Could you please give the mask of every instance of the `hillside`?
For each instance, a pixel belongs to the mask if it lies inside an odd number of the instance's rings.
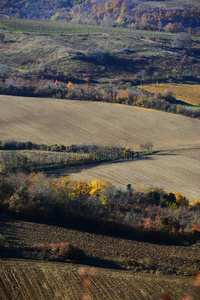
[[[181,0],[177,2],[173,1],[138,1],[136,2],[131,0],[125,1],[120,0],[110,1],[103,0],[87,1],[72,0],[36,1],[28,1],[22,0],[18,1],[12,0],[10,1],[1,1],[0,8],[3,13],[13,17],[28,18],[38,18],[56,20],[63,19],[77,23],[119,26],[131,26],[137,28],[155,30],[164,30],[172,32],[179,32],[189,29],[195,32],[197,27],[199,26],[199,16],[200,12],[199,7],[199,1],[185,1]]]
[[[150,141],[153,143],[155,150],[163,150],[187,148],[196,148],[200,147],[200,122],[197,120],[168,113],[116,104],[102,103],[83,101],[54,99],[17,97],[0,95],[0,118],[1,126],[0,139],[10,139],[26,141],[30,140],[37,143],[48,143],[46,144],[60,143],[67,145],[84,142],[88,143],[109,144],[115,146],[119,143],[132,147],[134,150],[138,150],[140,145]]]
[[[181,85],[183,84],[178,85],[172,84],[154,84],[156,85],[151,85],[143,86],[144,89],[151,92],[158,93],[165,93],[166,91],[170,91],[176,98],[177,99],[183,101],[183,102],[191,104],[191,110],[193,107],[192,105],[200,106],[200,92],[199,85]]]
[[[65,170],[61,172],[56,172],[57,174],[66,175],[71,174],[72,177],[77,179],[84,178],[89,180],[98,179],[106,180],[118,186],[125,187],[129,182],[133,185],[156,185],[164,187],[166,191],[172,190],[181,192],[186,195],[189,199],[196,199],[200,197],[199,181],[200,171],[199,158],[200,138],[199,134],[200,130],[200,121],[168,113],[121,105],[105,103],[85,102],[73,100],[67,100],[39,98],[31,98],[7,96],[0,96],[0,124],[1,128],[0,139],[10,140],[27,141],[50,144],[61,143],[65,145],[80,143],[85,143],[89,144],[93,143],[117,146],[129,146],[135,151],[140,149],[140,145],[152,141],[154,150],[164,150],[146,160],[129,162],[114,163],[106,165],[94,166],[90,166],[85,169],[78,168]]]
[[[68,299],[73,300],[82,299],[84,293],[89,294],[92,299],[136,299],[140,300],[155,299],[159,299],[163,295],[169,293],[173,300],[179,300],[183,297],[189,294],[194,296],[193,300],[198,300],[199,293],[199,289],[195,289],[193,285],[194,281],[193,277],[172,276],[174,270],[179,272],[180,274],[191,275],[196,265],[197,269],[199,265],[198,255],[200,248],[162,245],[152,243],[148,243],[131,240],[75,230],[61,227],[30,222],[11,220],[2,220],[0,225],[4,235],[16,245],[33,245],[41,243],[52,243],[69,241],[85,250],[85,254],[94,257],[85,262],[85,265],[66,263],[51,262],[11,259],[1,259],[0,280],[0,300],[14,299],[23,300],[31,299],[36,300],[45,299]],[[114,263],[118,261],[123,266],[127,266],[129,261],[129,271],[125,271]],[[84,285],[84,278],[89,278],[90,284]],[[89,270],[89,276],[84,275],[84,270]],[[131,267],[130,261],[133,261],[135,265]],[[163,275],[164,272],[170,275]]]
[[[191,37],[174,33],[139,30],[127,28],[95,26],[74,24],[61,21],[53,22],[16,19],[5,19],[1,18],[0,23],[1,48],[0,57],[0,93],[24,96],[32,96],[64,98],[73,99],[97,99],[108,101],[118,101],[115,96],[125,91],[132,94],[142,100],[145,95],[136,86],[153,83],[184,83],[196,85],[200,83],[199,72],[200,57],[199,44],[199,37]],[[158,101],[154,94],[150,94],[153,100]],[[173,44],[182,41],[178,48]],[[187,40],[190,45],[188,49]]]
[[[180,192],[185,195],[191,200],[199,199],[200,195],[199,179],[200,175],[200,149],[191,149],[189,150],[182,150],[161,152],[160,154],[151,156],[146,160],[120,162],[108,164],[95,165],[91,166],[89,165],[82,167],[76,167],[49,172],[49,174],[53,174],[58,176],[65,176],[69,175],[73,179],[79,180],[83,178],[91,182],[94,178],[110,182],[116,186],[125,189],[128,183],[137,189],[138,187],[153,186],[158,186],[167,191]]]
[[[0,300],[14,299],[23,300],[31,299],[36,300],[45,300],[50,299],[55,300],[59,299],[68,300],[72,300],[83,299],[84,292],[84,288],[83,284],[84,276],[79,275],[80,268],[87,270],[87,266],[75,266],[70,264],[66,264],[42,262],[15,260],[1,260],[0,281]],[[159,297],[167,292],[173,295],[173,300],[179,300],[182,296],[186,295],[193,282],[192,278],[181,278],[156,275],[152,276],[146,275],[133,275],[124,271],[115,271],[108,269],[93,268],[94,276],[89,277],[91,281],[89,293],[91,299],[121,300],[122,299],[151,299],[155,299],[155,295]],[[198,293],[193,300],[198,300]]]
[[[200,121],[200,0],[46,0],[1,0],[0,5],[0,214],[0,300],[60,300],[64,299],[75,300],[120,300],[124,299],[149,300],[200,300],[200,290]]]

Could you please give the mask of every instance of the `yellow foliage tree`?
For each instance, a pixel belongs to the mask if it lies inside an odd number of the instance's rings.
[[[92,190],[91,188],[90,194],[92,197],[99,196],[101,196],[102,195],[104,190],[105,190],[105,188],[111,185],[110,183],[99,180],[93,180],[91,183]]]
[[[126,159],[130,158],[131,156],[131,151],[130,147],[127,146],[123,151],[122,155],[121,156]]]
[[[195,208],[199,209],[200,207],[200,199],[195,199],[197,200],[192,201],[191,205],[194,209]]]
[[[116,22],[117,22],[119,26],[121,26],[125,25],[125,24],[124,20],[123,15],[119,15],[119,16]]]
[[[189,205],[189,200],[185,197],[187,196],[180,194],[178,191],[176,194],[175,192],[176,203],[179,204],[184,205],[182,206],[188,207]]]
[[[92,187],[90,184],[83,180],[81,180],[76,182],[74,187],[72,193],[75,197],[79,197],[81,196],[86,197],[84,196],[89,196],[91,191]]]
[[[53,21],[59,18],[60,14],[61,13],[57,12],[52,16],[51,16],[50,20]]]

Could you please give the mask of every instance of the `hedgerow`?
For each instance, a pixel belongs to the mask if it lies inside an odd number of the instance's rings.
[[[200,239],[200,215],[199,200],[190,205],[188,199],[183,195],[179,193],[166,192],[158,187],[149,187],[142,190],[133,189],[129,183],[126,191],[119,189],[107,182],[103,182],[99,180],[95,180],[90,183],[83,180],[75,181],[67,177],[56,178],[52,177],[48,177],[43,173],[33,173],[29,175],[19,173],[6,175],[0,177],[0,212],[26,218],[33,220],[37,219],[75,225],[83,229],[98,230],[113,233],[125,232],[135,238],[160,241],[167,241],[195,243]]]
[[[176,99],[171,97],[169,99],[168,95],[155,94],[136,88],[121,89],[107,88],[101,86],[97,87],[90,85],[86,82],[85,84],[75,84],[67,79],[67,85],[65,82],[54,79],[33,79],[31,80],[19,78],[15,78],[0,80],[0,93],[12,95],[38,97],[50,97],[60,99],[71,99],[85,101],[97,101],[122,104],[140,107],[155,109],[182,115],[194,118],[200,118],[200,109],[193,110],[187,109],[180,105],[176,104]],[[43,78],[46,75],[37,75]],[[53,78],[57,78],[54,75]]]
[[[52,169],[61,168],[69,166],[80,165],[91,163],[100,163],[102,162],[128,159],[135,160],[143,158],[146,154],[150,154],[153,152],[144,147],[141,151],[136,152],[127,147],[119,147],[103,146],[95,144],[91,145],[82,144],[66,146],[59,144],[48,145],[38,144],[34,144],[30,142],[4,141],[0,141],[0,150],[7,150],[0,153],[0,170],[2,173],[13,172],[20,172],[18,171],[29,173],[35,171],[47,170]],[[35,151],[37,150],[43,150],[41,151]],[[21,151],[26,150],[28,151]]]

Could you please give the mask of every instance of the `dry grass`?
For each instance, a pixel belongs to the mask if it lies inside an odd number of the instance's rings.
[[[145,89],[146,90],[155,93],[159,93],[163,94],[165,92],[163,91],[169,90],[174,92],[174,96],[179,100],[181,100],[185,102],[193,105],[200,106],[200,85],[196,85],[178,84],[179,85],[173,84],[153,84],[151,85],[145,85],[141,87]]]
[[[112,86],[125,86],[120,81],[123,77],[127,82],[127,87],[143,82],[155,81],[171,82],[168,80],[179,80],[176,82],[187,82],[188,75],[195,80],[191,82],[198,82],[199,70],[199,57],[192,58],[192,70],[191,67],[191,57],[187,54],[183,61],[183,53],[171,47],[175,34],[162,32],[158,32],[135,30],[131,28],[121,28],[77,25],[67,24],[64,22],[49,23],[45,21],[21,20],[8,21],[12,23],[7,29],[1,29],[4,25],[0,24],[0,31],[6,34],[5,42],[1,44],[0,63],[5,64],[15,70],[25,73],[31,70],[38,70],[40,63],[48,64],[53,71],[67,73],[69,77],[77,78],[80,80],[92,79],[94,85],[102,84],[108,87],[108,83]],[[95,63],[89,60],[85,55],[91,47],[99,48],[103,47],[106,52],[110,53],[111,59],[103,64]],[[199,38],[195,37],[193,43],[193,47],[199,48]],[[128,53],[124,53],[124,49],[129,49]],[[69,48],[73,50],[69,55]]]

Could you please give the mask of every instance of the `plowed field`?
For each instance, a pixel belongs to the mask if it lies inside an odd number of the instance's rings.
[[[81,142],[126,146],[131,146],[135,151],[139,149],[140,144],[144,144],[147,142],[152,142],[155,150],[168,150],[160,155],[154,156],[147,160],[117,163],[95,166],[83,169],[68,170],[60,174],[72,174],[72,177],[76,179],[84,178],[88,180],[99,179],[106,180],[118,186],[125,187],[129,182],[133,185],[155,185],[165,188],[166,191],[172,190],[174,192],[178,191],[184,194],[191,199],[195,199],[200,198],[200,187],[199,183],[200,173],[200,121],[193,119],[168,113],[122,105],[65,100],[6,96],[0,95],[0,139],[12,139],[20,141],[30,141],[38,143],[45,143],[49,144],[60,143],[67,145]]]
[[[199,266],[200,248],[196,247],[172,246],[132,240],[82,231],[61,227],[38,223],[20,221],[9,219],[2,219],[0,223],[0,228],[5,237],[14,245],[20,245],[29,246],[33,245],[63,242],[69,242],[84,250],[87,256],[95,258],[92,265],[99,266],[93,268],[94,274],[89,276],[90,282],[85,289],[83,282],[86,275],[80,275],[80,269],[83,265],[69,263],[47,262],[48,261],[9,259],[0,259],[0,300],[31,300],[68,299],[70,300],[87,299],[91,298],[82,298],[84,292],[88,292],[92,299],[110,299],[115,300],[134,299],[159,300],[162,294],[169,293],[172,295],[172,299],[180,300],[182,297],[192,293],[194,296],[193,300],[199,300],[200,290],[192,286],[194,279],[191,277],[187,277],[171,275],[163,275],[164,269],[166,274],[172,274],[171,270],[194,270],[195,266]],[[150,261],[152,265],[151,271],[141,271],[131,270],[127,271],[111,268],[111,263],[107,263],[106,267],[102,269],[106,261],[114,262],[121,259],[132,259],[138,262],[145,259],[147,265]],[[89,270],[92,267],[88,265]]]
[[[193,119],[163,112],[120,105],[105,103],[83,102],[79,101],[37,98],[16,97],[0,95],[0,139],[10,139],[50,144],[55,143],[62,143],[66,145],[83,142],[90,143],[95,142],[95,143],[115,145],[123,141],[122,145],[126,145],[130,146],[134,149],[138,149],[139,145],[150,141],[154,144],[154,149],[170,149],[200,147],[200,121]]]
[[[71,264],[67,264],[43,262],[26,261],[20,260],[1,260],[0,279],[0,300],[45,300],[49,299],[54,300],[74,300],[83,299],[84,292],[83,283],[83,276],[79,275],[78,270],[79,267]],[[167,292],[173,296],[173,299],[180,299],[187,294],[193,281],[191,278],[181,278],[165,276],[150,275],[144,274],[143,276],[139,275],[134,275],[125,271],[116,271],[94,268],[94,275],[90,277],[91,284],[88,294],[92,297],[84,299],[103,299],[109,300],[136,299],[140,300],[145,299],[159,299],[161,295]],[[198,299],[197,292],[194,300]]]
[[[125,188],[129,182],[134,187],[138,188],[138,186],[158,186],[163,188],[167,192],[171,191],[176,192],[178,191],[187,196],[191,200],[200,199],[200,186],[199,182],[200,176],[200,149],[190,149],[192,150],[167,151],[151,156],[147,159],[135,161],[125,161],[115,162],[107,164],[82,166],[49,172],[55,175],[64,176],[70,175],[71,178],[76,180],[85,179],[89,181],[96,179],[98,179],[110,182],[116,186],[121,188]]]

